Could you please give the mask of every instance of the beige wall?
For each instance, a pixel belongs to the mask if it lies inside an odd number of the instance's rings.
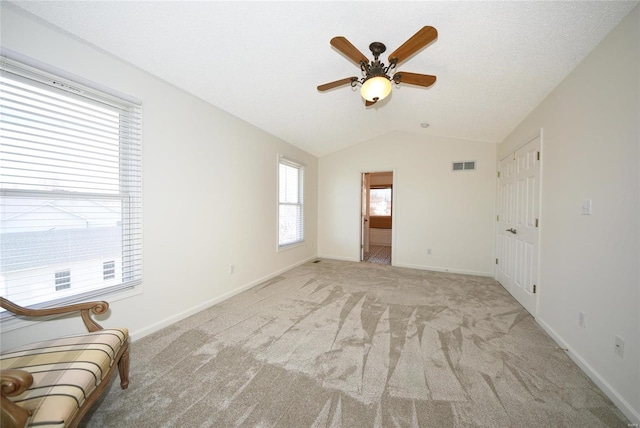
[[[320,257],[359,261],[360,235],[360,197],[361,173],[368,172],[393,171],[394,189],[392,258],[394,265],[398,266],[487,275],[493,275],[493,244],[495,188],[495,144],[416,134],[391,133],[321,158],[319,162],[319,195],[318,252]],[[477,160],[477,171],[452,172],[452,161]]]
[[[537,320],[569,353],[635,423],[640,423],[640,262],[640,154],[640,8],[636,8],[530,115],[498,148],[498,160],[543,128],[540,269]],[[614,354],[614,339],[616,334],[625,340],[624,359]],[[581,200],[593,200],[593,216],[580,216]],[[578,316],[581,311],[586,314],[586,329],[578,326]]]
[[[310,155],[170,85],[83,43],[16,13],[3,2],[1,36],[2,46],[140,99],[143,103],[143,293],[112,302],[110,316],[102,323],[106,326],[126,326],[138,338],[292,266],[315,256],[317,204],[317,159]],[[306,217],[306,245],[277,253],[277,154],[282,154],[306,164],[305,185]],[[62,320],[47,328],[36,326],[9,331],[3,324],[2,345],[5,349],[22,342],[50,336],[52,330],[81,330],[81,322],[61,326]],[[230,274],[230,264],[235,265],[235,274]]]

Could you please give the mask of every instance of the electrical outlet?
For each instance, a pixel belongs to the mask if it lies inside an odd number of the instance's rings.
[[[581,215],[591,215],[592,213],[592,200],[583,200],[581,205],[580,212]]]
[[[585,313],[581,311],[579,314],[578,322],[580,327],[582,328],[586,328],[586,315]]]
[[[427,249],[427,255],[432,255],[432,249]]]
[[[235,265],[231,264],[233,265],[230,265],[229,269],[229,273],[232,274],[234,273],[235,269]]]
[[[624,345],[625,343],[623,339],[618,336],[615,336],[615,340],[614,351],[619,357],[623,358],[624,352]]]

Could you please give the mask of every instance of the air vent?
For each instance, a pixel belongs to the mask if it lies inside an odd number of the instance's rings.
[[[474,161],[460,161],[456,162],[452,162],[452,171],[460,171],[475,170],[476,168],[476,162]]]

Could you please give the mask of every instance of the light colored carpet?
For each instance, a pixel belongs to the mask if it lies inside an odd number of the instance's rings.
[[[628,421],[503,288],[490,278],[396,268],[377,264],[323,260],[319,263],[308,263],[132,344],[130,387],[123,392],[116,381],[85,423],[90,427],[533,427],[627,427]]]

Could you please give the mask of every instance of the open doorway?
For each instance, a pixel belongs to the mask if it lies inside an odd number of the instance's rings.
[[[371,172],[362,174],[361,209],[361,248],[360,261],[383,264],[391,264],[392,258],[392,222],[393,214],[392,210],[393,190],[393,172]]]

